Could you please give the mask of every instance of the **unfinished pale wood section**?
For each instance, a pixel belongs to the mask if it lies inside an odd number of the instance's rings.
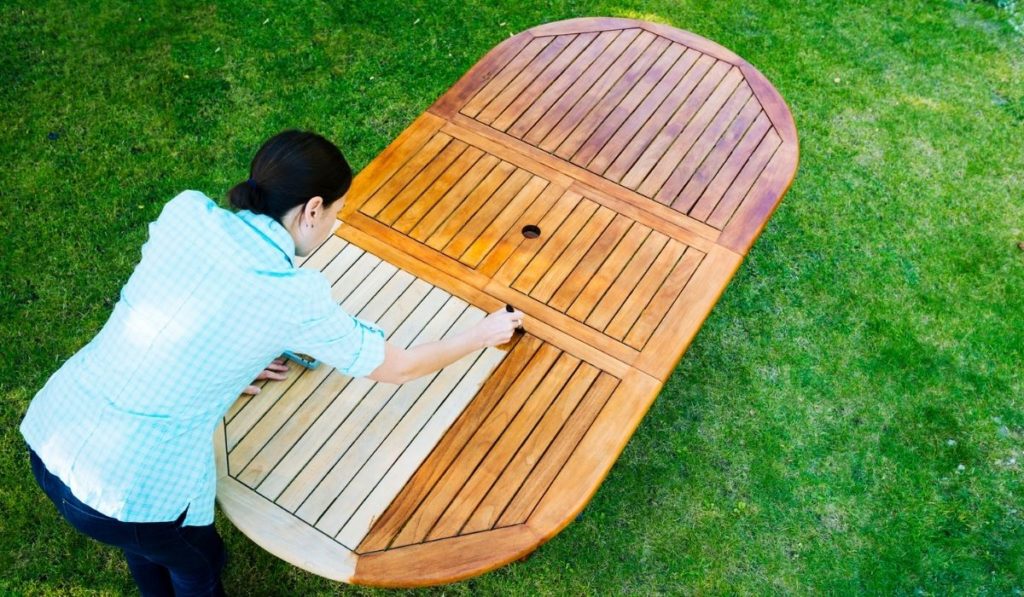
[[[351,379],[324,365],[312,370],[300,369],[294,380],[278,383],[249,403],[222,427],[226,472],[262,497],[329,537],[344,529],[341,545],[357,546],[372,520],[384,509],[505,354],[502,350],[490,347],[429,375],[400,386]],[[389,342],[406,347],[463,332],[486,314],[454,296],[335,236],[321,249],[337,251],[333,260],[322,259],[327,272],[334,263],[332,293],[346,311],[373,321],[390,332]]]
[[[370,585],[408,587],[450,582],[486,572],[524,556],[569,524],[593,496],[791,184],[798,160],[798,138],[789,109],[765,77],[744,60],[712,41],[663,25],[630,19],[586,18],[546,24],[512,36],[495,47],[401,133],[353,182],[333,238],[295,265],[320,271],[332,284],[332,296],[347,312],[386,328],[391,342],[405,347],[453,333],[510,303],[526,313],[525,330],[505,346],[483,350],[434,374],[398,386],[345,377],[330,369],[294,370],[285,381],[265,383],[258,398],[241,398],[228,412],[216,438],[221,504],[245,534],[287,560],[325,576]]]

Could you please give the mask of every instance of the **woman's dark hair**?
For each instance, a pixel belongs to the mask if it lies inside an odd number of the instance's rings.
[[[321,196],[326,206],[343,196],[348,190],[352,181],[352,170],[338,147],[322,136],[312,132],[293,130],[286,130],[268,139],[259,149],[251,162],[249,179],[234,186],[228,193],[230,203],[236,208],[270,216],[280,223],[283,215],[297,205],[302,205],[314,196]]]

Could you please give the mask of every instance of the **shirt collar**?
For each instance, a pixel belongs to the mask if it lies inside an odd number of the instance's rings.
[[[235,213],[263,236],[286,256],[290,265],[294,267],[295,253],[295,245],[290,233],[278,222],[273,218],[265,214],[257,214],[249,210],[241,210]]]

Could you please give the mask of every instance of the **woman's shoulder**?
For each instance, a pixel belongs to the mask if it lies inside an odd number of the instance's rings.
[[[163,222],[204,211],[210,211],[218,207],[212,199],[200,191],[194,190],[184,190],[165,203],[156,221],[157,222]]]
[[[182,191],[165,204],[165,209],[170,208],[183,207],[204,208],[208,209],[217,207],[216,202],[211,198],[201,191],[191,189],[187,189]]]

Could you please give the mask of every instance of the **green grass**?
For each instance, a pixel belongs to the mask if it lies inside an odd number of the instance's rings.
[[[218,198],[246,175],[248,161],[262,139],[285,127],[311,128],[338,142],[356,168],[362,168],[480,57],[512,32],[567,17],[598,15],[644,18],[691,30],[737,51],[773,81],[793,111],[801,139],[801,166],[796,182],[583,516],[526,561],[436,592],[535,594],[1021,594],[1024,589],[1024,382],[1024,250],[1024,45],[1004,2],[875,2],[659,1],[434,2],[227,2],[213,6],[170,2],[6,2],[0,5],[0,260],[0,513],[0,594],[128,594],[135,590],[120,554],[79,535],[63,522],[33,482],[17,428],[30,400],[57,368],[100,330],[139,257],[149,224],[174,194],[191,187]],[[225,581],[235,594],[376,593],[323,580],[268,555],[217,515],[232,556]]]

